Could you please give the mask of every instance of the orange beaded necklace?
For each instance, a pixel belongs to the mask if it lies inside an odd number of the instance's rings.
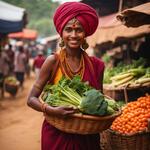
[[[83,76],[85,68],[84,60],[83,53],[81,56],[80,64],[77,70],[75,71],[74,71],[67,61],[66,54],[66,52],[63,48],[60,52],[60,64],[62,72],[65,76],[71,79],[72,78],[74,77],[72,76],[78,75],[82,76],[80,77],[83,78]]]

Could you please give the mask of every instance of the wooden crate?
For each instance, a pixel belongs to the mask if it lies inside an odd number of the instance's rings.
[[[132,88],[110,88],[109,86],[105,86],[105,84],[103,90],[104,94],[109,96],[117,101],[122,100],[128,102],[136,100],[138,97],[145,96],[146,93],[149,93],[150,95],[150,86],[143,86],[139,87],[139,86]]]

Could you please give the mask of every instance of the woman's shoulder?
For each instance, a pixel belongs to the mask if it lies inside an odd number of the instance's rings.
[[[53,69],[56,63],[56,59],[57,60],[55,56],[56,55],[49,55],[44,62],[41,68],[41,70],[45,70],[43,71],[47,70],[47,72],[51,72]]]
[[[99,65],[97,66],[105,67],[105,65],[103,61],[99,58],[94,56],[90,56],[91,61],[95,64],[93,65]]]
[[[46,58],[45,63],[52,65],[56,63],[57,59],[57,54],[54,54],[50,55]]]

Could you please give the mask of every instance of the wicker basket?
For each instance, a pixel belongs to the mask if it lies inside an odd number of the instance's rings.
[[[110,130],[105,131],[107,135],[107,146],[108,144],[110,148],[111,146],[111,150],[150,150],[150,133],[145,131],[130,135],[124,135],[113,131],[109,129]]]
[[[7,83],[5,83],[5,91],[9,93],[14,96],[16,95],[18,90],[19,84],[15,84],[15,85]]]
[[[116,117],[120,115],[121,113],[121,111],[118,111],[116,114],[108,116],[102,117],[88,115],[78,114],[74,114],[69,116],[65,118],[60,117],[56,116],[50,116],[45,114],[45,117],[48,122],[55,127],[60,130],[68,133],[85,134],[91,134],[98,133],[109,128]]]

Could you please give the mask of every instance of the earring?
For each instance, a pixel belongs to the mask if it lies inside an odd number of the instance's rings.
[[[89,46],[89,45],[85,39],[84,41],[81,46],[80,46],[82,50],[86,50]]]
[[[62,38],[60,44],[59,42],[59,47],[61,47],[61,48],[65,46],[65,44]]]

